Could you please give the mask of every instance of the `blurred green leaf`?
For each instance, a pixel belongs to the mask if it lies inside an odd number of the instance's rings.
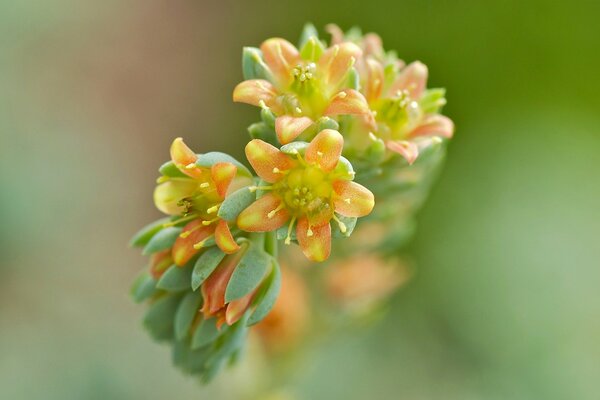
[[[202,295],[200,291],[188,292],[180,303],[175,314],[174,327],[176,340],[182,340],[188,333],[193,321],[198,314],[200,306],[202,303]]]
[[[227,286],[225,294],[225,302],[227,303],[240,298],[252,292],[260,283],[263,279],[271,261],[271,257],[259,246],[251,243],[249,247],[246,251],[235,269]]]
[[[191,285],[191,281],[192,269],[189,264],[182,267],[175,265],[173,265],[167,269],[157,282],[157,288],[169,291],[181,291],[185,290],[190,289]]]
[[[250,326],[260,322],[272,309],[278,297],[281,287],[281,273],[279,265],[277,261],[273,259],[273,268],[271,273],[263,285],[264,286],[261,292],[257,297],[255,309],[249,317],[247,325]]]
[[[170,218],[166,217],[153,222],[147,225],[138,231],[133,237],[130,242],[130,246],[137,247],[141,247],[146,245],[154,235],[162,229],[164,224],[170,222]]]
[[[217,267],[219,263],[224,259],[225,253],[215,246],[206,250],[198,259],[195,264],[191,278],[191,287],[195,292],[200,286]]]
[[[152,237],[144,248],[142,252],[143,255],[147,255],[162,251],[171,248],[175,242],[182,230],[181,228],[175,227],[168,227],[163,229],[158,232]]]

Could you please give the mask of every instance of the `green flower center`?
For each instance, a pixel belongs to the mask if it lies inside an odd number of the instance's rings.
[[[286,208],[295,216],[308,215],[318,213],[331,209],[331,199],[333,191],[332,184],[327,174],[319,168],[315,166],[303,166],[290,170],[285,177],[274,185],[274,191],[278,194],[285,204]]]

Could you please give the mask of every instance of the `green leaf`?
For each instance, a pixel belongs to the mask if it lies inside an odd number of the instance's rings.
[[[353,166],[350,161],[346,158],[342,156],[340,156],[339,161],[334,171],[338,174],[342,174],[351,179],[353,179],[355,175],[354,169]]]
[[[159,168],[159,172],[164,176],[173,177],[187,177],[185,178],[189,177],[183,173],[177,168],[173,162],[174,161],[167,161]]]
[[[438,113],[441,109],[446,103],[445,96],[445,92],[446,92],[444,88],[433,88],[425,91],[419,101],[419,104],[424,114],[429,114]]]
[[[151,297],[157,292],[156,287],[156,282],[152,276],[146,272],[144,272],[137,278],[132,286],[131,290],[131,294],[135,302],[139,303]]]
[[[275,123],[276,117],[274,113],[268,108],[262,108],[261,111],[261,119],[270,129],[274,129],[275,127]]]
[[[239,263],[235,269],[228,283],[225,294],[225,302],[227,303],[240,298],[252,292],[260,283],[264,278],[270,262],[271,258],[261,247],[254,244],[251,244],[247,251],[243,255]]]
[[[200,307],[202,303],[202,294],[199,292],[188,292],[179,304],[175,315],[174,326],[175,338],[178,340],[182,340],[188,333],[194,319],[198,315]]]
[[[288,230],[288,225],[284,225],[276,230],[276,239],[279,240],[284,240],[287,238]],[[297,230],[293,229],[290,233],[290,239],[294,242],[298,241],[297,240],[296,231]]]
[[[158,341],[173,339],[173,317],[181,299],[181,295],[166,295],[153,303],[144,316],[143,324],[153,338]]]
[[[217,343],[216,350],[209,358],[206,363],[208,369],[207,373],[214,368],[218,370],[225,361],[242,347],[247,331],[246,325],[247,323],[247,318],[248,312],[237,323],[230,327],[227,333],[223,337],[219,338],[219,342]],[[208,379],[212,378],[212,375],[207,374]]]
[[[223,325],[219,331],[216,325],[216,318],[212,318],[208,319],[204,319],[199,325],[196,329],[193,335],[191,345],[191,349],[195,350],[205,346],[213,342],[221,335],[226,332],[227,328],[226,324]]]
[[[309,61],[315,62],[319,60],[324,51],[324,47],[320,40],[316,36],[312,36],[307,39],[305,43],[300,49],[300,54],[303,59]]]
[[[238,173],[252,178],[252,175],[248,169],[242,164],[234,158],[226,153],[218,152],[209,152],[202,154],[198,155],[198,158],[196,162],[197,165],[203,167],[211,167],[215,164],[221,162],[227,162],[235,165],[238,169]]]
[[[318,40],[319,36],[318,32],[315,26],[311,23],[306,23],[303,28],[302,32],[299,39],[298,48],[302,49],[306,44],[312,36]]]
[[[242,57],[242,68],[244,80],[257,79],[262,79],[271,80],[271,74],[269,69],[263,60],[262,53],[259,48],[249,47],[244,47]]]
[[[332,228],[332,237],[350,237],[356,225],[357,221],[357,217],[346,217],[336,213],[337,218],[345,225],[347,231],[342,232],[338,223],[334,221],[331,222]]]
[[[200,286],[216,268],[226,255],[216,246],[206,250],[197,260],[194,267],[191,278],[191,287],[195,292]]]
[[[285,145],[280,148],[281,152],[286,153],[284,154],[294,155],[300,153],[300,154],[304,154],[304,152],[308,144],[307,142],[297,141],[293,142],[292,142]]]
[[[145,246],[156,233],[163,229],[163,224],[170,222],[170,218],[169,217],[163,218],[153,222],[145,226],[140,230],[136,233],[130,241],[130,246],[135,247],[140,247]]]
[[[273,259],[273,269],[269,277],[265,283],[262,293],[258,296],[258,300],[256,302],[256,306],[248,321],[247,326],[253,325],[261,321],[272,309],[279,294],[281,286],[281,273],[280,268],[277,262]]]
[[[317,133],[321,131],[321,130],[328,129],[339,130],[339,125],[337,121],[329,117],[320,117],[316,122],[318,132]]]
[[[360,77],[356,68],[352,67],[349,71],[347,80],[348,88],[356,90],[360,90]]]
[[[180,267],[176,265],[172,265],[172,266],[168,268],[157,282],[157,288],[169,291],[180,291],[185,290],[190,288],[191,284],[191,278],[192,270],[191,266],[187,265],[183,267]]]
[[[274,145],[277,143],[277,139],[275,130],[267,125],[265,122],[259,122],[251,124],[248,128],[248,132],[253,139],[260,139]]]
[[[218,216],[223,219],[230,222],[235,221],[240,213],[256,200],[256,193],[249,190],[248,187],[243,187],[227,196],[221,205],[218,212]]]
[[[172,247],[182,230],[181,228],[173,227],[168,227],[161,230],[152,237],[143,249],[142,254],[147,255],[155,253],[164,250],[168,249]]]

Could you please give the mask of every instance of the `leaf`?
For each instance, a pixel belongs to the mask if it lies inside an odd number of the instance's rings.
[[[274,305],[281,289],[281,272],[278,264],[273,258],[273,269],[269,277],[265,283],[263,291],[259,296],[256,302],[256,306],[248,321],[247,326],[253,325],[261,321],[270,312]]]
[[[318,40],[319,36],[318,32],[315,26],[311,23],[306,23],[303,28],[302,32],[299,39],[298,48],[302,49],[306,44],[311,37],[313,37]]]
[[[188,176],[186,175],[177,168],[173,162],[174,161],[167,161],[159,168],[159,172],[164,176],[171,177],[181,177],[188,178]]]
[[[268,268],[271,258],[261,247],[252,243],[243,256],[235,269],[227,286],[225,294],[225,302],[227,303],[240,298],[252,292],[260,283],[263,279]]]
[[[131,290],[131,294],[135,302],[139,303],[153,296],[156,292],[156,282],[152,276],[146,272],[144,272],[137,278],[132,286]]]
[[[270,129],[274,129],[275,127],[275,123],[276,117],[274,113],[268,108],[267,109],[266,107],[261,109],[261,119]]]
[[[235,221],[240,213],[256,200],[256,193],[249,190],[248,187],[244,187],[232,193],[227,196],[221,205],[218,212],[218,216],[223,219],[230,222]]]
[[[218,247],[212,247],[207,250],[199,257],[194,266],[191,278],[191,286],[194,291],[198,289],[203,282],[208,278],[225,256],[225,253],[221,251]]]
[[[355,174],[353,166],[348,159],[342,156],[340,156],[339,161],[335,169],[336,174],[343,174],[343,175],[352,179],[354,178]]]
[[[304,154],[304,152],[308,144],[307,142],[295,141],[296,142],[292,142],[285,145],[280,148],[281,152],[286,153],[284,154],[294,155],[300,153],[300,154]]]
[[[347,86],[345,87],[356,90],[360,90],[360,78],[358,72],[353,66],[348,72],[347,82]]]
[[[316,35],[312,35],[306,39],[305,43],[300,47],[300,56],[305,60],[315,62],[319,60],[325,49],[323,45]]]
[[[258,122],[252,124],[248,127],[248,131],[250,135],[253,139],[260,139],[276,146],[277,140],[275,129],[270,127],[264,122]]]
[[[206,363],[207,367],[207,372],[203,378],[209,380],[215,375],[209,372],[217,372],[229,356],[231,356],[235,353],[242,347],[247,331],[246,325],[247,323],[247,318],[248,312],[242,319],[229,328],[228,332],[220,339],[220,343],[218,343],[216,350],[209,358]]]
[[[173,336],[173,317],[176,310],[181,299],[181,295],[166,295],[152,303],[152,304],[144,316],[143,324],[153,338],[158,341],[167,340],[171,339]]]
[[[175,339],[180,340],[186,337],[195,318],[199,314],[199,309],[202,303],[202,297],[201,292],[188,292],[180,303],[175,314],[174,325]]]
[[[424,114],[431,114],[438,113],[441,109],[446,103],[445,96],[445,92],[446,92],[444,88],[432,88],[425,91],[419,101],[419,104]]]
[[[182,229],[177,227],[168,227],[161,230],[152,237],[143,249],[142,254],[147,255],[168,249],[173,246],[173,245],[180,233],[181,233]]]
[[[168,223],[170,220],[169,216],[153,222],[145,226],[141,229],[134,235],[130,241],[130,246],[135,247],[140,247],[145,246],[156,233],[163,229],[163,224]]]
[[[169,291],[180,291],[184,290],[189,289],[191,284],[191,279],[192,269],[188,262],[188,265],[181,267],[174,265],[168,268],[158,281],[156,286],[157,288]]]
[[[345,225],[347,231],[342,232],[339,226],[339,224],[334,221],[331,222],[332,228],[332,236],[338,238],[346,237],[350,237],[356,225],[358,219],[355,217],[349,217],[343,216],[339,214],[336,214],[337,218]]]
[[[258,48],[250,47],[244,47],[242,55],[242,68],[244,80],[261,79],[271,80],[271,73],[263,60],[262,52]]]
[[[216,325],[216,318],[211,318],[209,319],[204,319],[195,330],[192,338],[191,347],[192,350],[198,349],[207,345],[213,342],[221,335],[227,331],[227,325],[223,325],[221,329],[219,330]]]
[[[238,169],[238,173],[252,178],[252,175],[248,169],[242,164],[237,160],[231,156],[225,153],[219,152],[209,152],[202,154],[198,155],[198,158],[196,162],[197,165],[203,167],[212,167],[214,164],[222,162],[227,162],[235,165]]]

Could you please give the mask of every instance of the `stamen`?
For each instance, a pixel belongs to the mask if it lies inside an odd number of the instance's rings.
[[[209,214],[217,212],[220,206],[220,204],[216,205],[207,209],[207,214]]]
[[[194,244],[193,247],[193,248],[197,250],[201,249],[205,245],[207,241],[213,237],[213,235],[210,235],[210,236],[206,238],[201,241]]]
[[[207,182],[202,183],[200,184],[200,188],[207,188],[211,185]]]
[[[345,200],[344,198],[344,202],[348,204],[352,203],[351,202],[351,199],[350,198],[346,198]]]
[[[346,233],[347,232],[347,228],[345,224],[344,224],[334,213],[333,218],[338,224],[339,228],[342,233]]]
[[[198,215],[196,213],[192,213],[192,214],[187,215],[180,218],[176,220],[169,222],[163,224],[164,229],[165,228],[174,226],[180,223],[185,222],[189,220],[195,219]]]
[[[275,189],[272,187],[274,186],[268,185],[264,186],[249,186],[248,189],[252,193],[258,190],[266,191]]]
[[[195,163],[191,163],[187,165],[186,164],[185,169],[192,169],[197,168],[197,165]]]
[[[311,229],[310,226],[307,230],[307,237],[311,237],[315,234],[314,233]]]
[[[344,92],[340,92],[336,94],[335,97],[341,98],[342,99],[346,97],[348,95]]]
[[[270,219],[274,217],[276,213],[283,209],[285,206],[283,200],[276,208],[268,213],[267,216]]]
[[[217,222],[220,218],[216,217],[218,218],[211,219],[213,220],[208,220],[202,221],[202,225],[207,226],[208,226],[214,222]]]
[[[324,153],[320,151],[317,151],[317,155],[320,157],[323,157]]]
[[[286,245],[290,245],[291,243],[291,233],[297,217],[293,216],[288,227],[287,236],[284,241]]]
[[[377,139],[377,137],[371,132],[370,131],[368,135],[369,137],[372,141],[376,141]]]
[[[300,107],[296,107],[294,111],[298,114],[302,114],[302,111]]]

